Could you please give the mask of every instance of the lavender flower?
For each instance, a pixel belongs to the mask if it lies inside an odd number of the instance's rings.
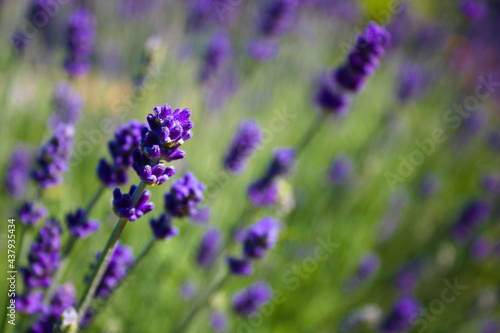
[[[217,332],[223,332],[226,330],[227,326],[227,317],[226,313],[222,312],[215,312],[211,314],[210,319],[210,324],[211,328]]]
[[[153,232],[153,236],[157,239],[167,240],[178,235],[180,230],[172,225],[172,219],[167,214],[163,213],[158,219],[151,219],[150,224]]]
[[[279,43],[275,40],[271,39],[257,39],[247,43],[246,48],[247,53],[255,60],[259,62],[267,62],[273,60],[277,55],[279,51],[280,47]]]
[[[489,320],[482,323],[480,333],[498,333],[500,330],[500,322],[497,320]]]
[[[81,95],[76,92],[72,90],[71,85],[67,82],[62,82],[57,86],[53,102],[54,106],[54,112],[49,120],[49,124],[54,130],[61,124],[74,125],[78,120],[80,111],[83,105],[83,99]]]
[[[85,75],[90,71],[91,63],[89,59],[94,50],[94,45],[96,37],[96,23],[95,18],[91,11],[83,7],[80,7],[73,12],[70,17],[68,23],[67,40],[66,45],[68,50],[68,54],[64,62],[64,67],[68,74],[75,77]]]
[[[460,3],[460,8],[462,12],[466,17],[468,19],[472,21],[478,21],[482,19],[487,13],[487,9],[486,4],[482,2],[479,0],[462,0]]]
[[[173,166],[166,167],[163,162],[157,162],[157,164],[153,166],[149,164],[153,162],[143,154],[140,149],[135,149],[132,156],[134,161],[132,166],[143,183],[153,186],[161,185],[169,180],[175,173],[177,169]]]
[[[460,216],[456,222],[454,226],[452,231],[454,239],[458,242],[462,243],[469,239],[474,231],[480,226],[486,222],[489,217],[491,213],[492,208],[490,203],[484,200],[474,200],[467,204],[464,208]]]
[[[265,3],[260,12],[259,26],[258,30],[259,34],[267,38],[278,36],[286,34],[295,22],[298,6],[298,0],[270,0]]]
[[[402,332],[406,331],[411,327],[412,321],[415,317],[415,316],[420,310],[417,300],[410,296],[404,296],[399,298],[395,304],[393,310],[385,319],[382,323],[380,328],[382,332],[393,333]]]
[[[494,245],[490,238],[486,237],[482,236],[484,237],[479,237],[474,241],[470,247],[470,251],[469,249],[471,255],[476,261],[480,261],[484,259],[492,252]]]
[[[235,275],[240,275],[247,276],[253,274],[253,267],[251,259],[245,258],[240,259],[236,258],[228,257],[227,262],[230,272]]]
[[[154,208],[154,203],[148,201],[151,196],[151,192],[148,190],[143,191],[140,196],[135,206],[136,207],[132,207],[132,197],[138,186],[133,185],[127,194],[122,194],[120,189],[116,188],[113,193],[113,209],[116,215],[121,218],[126,219],[132,222],[140,218],[145,214],[153,210]]]
[[[194,299],[197,295],[197,291],[194,284],[192,282],[188,281],[184,282],[186,283],[183,283],[180,289],[181,293],[181,298],[182,296],[183,300],[188,301]]]
[[[68,161],[70,156],[73,140],[74,130],[72,126],[68,125],[60,125],[54,132],[52,137],[40,150],[36,158],[36,166],[32,173],[32,176],[42,189],[58,184],[62,181],[62,174],[68,170]]]
[[[364,257],[362,258],[361,262],[354,275],[349,281],[347,285],[347,290],[350,291],[356,289],[361,283],[365,282],[375,275],[378,270],[380,266],[380,261],[379,256],[375,253],[369,253]]]
[[[116,10],[120,15],[123,19],[132,20],[139,20],[145,18],[150,14],[156,3],[156,0],[120,0],[116,2]]]
[[[141,130],[146,124],[140,123],[134,119],[119,128],[115,134],[114,139],[109,142],[108,146],[112,159],[112,163],[110,164],[104,159],[100,160],[97,170],[98,178],[108,187],[114,187],[122,185],[128,182],[128,178],[127,173],[129,168],[133,163],[133,151],[140,147]]]
[[[224,165],[228,171],[234,174],[238,174],[244,171],[246,162],[251,155],[257,150],[262,140],[262,132],[256,120],[249,120],[240,124],[238,130],[233,139],[224,161]]]
[[[491,194],[495,195],[499,193],[500,193],[500,178],[498,175],[492,174],[487,174],[482,177],[481,184],[484,190]]]
[[[43,292],[38,290],[39,291],[32,291],[24,293],[22,296],[16,295],[16,310],[21,313],[24,313],[28,315],[33,315],[42,312],[44,306],[43,302],[44,294]]]
[[[61,237],[62,229],[59,222],[55,219],[49,219],[39,231],[37,237],[32,244],[30,250],[28,257],[29,266],[21,268],[25,286],[29,290],[36,288],[44,288],[49,287],[52,282],[52,274],[59,268],[61,260],[60,250],[61,248]]]
[[[335,184],[346,184],[349,180],[352,172],[353,166],[353,162],[351,158],[344,155],[340,155],[335,158],[329,173],[331,181]]]
[[[196,213],[191,218],[191,219],[194,223],[202,225],[207,223],[210,221],[211,217],[211,211],[210,207],[207,206],[198,208]]]
[[[209,41],[208,45],[203,58],[203,64],[200,70],[199,77],[199,82],[207,82],[224,68],[227,64],[231,56],[231,42],[230,38],[227,34],[223,33],[218,33],[213,36]]]
[[[198,266],[206,268],[210,268],[217,256],[217,255],[221,248],[221,235],[218,229],[214,228],[207,231],[204,236],[202,240],[201,244],[198,250],[197,259]]]
[[[29,176],[31,166],[32,158],[31,153],[26,147],[19,145],[14,148],[4,179],[5,188],[10,196],[16,199],[20,199],[24,194],[28,184]]]
[[[12,34],[11,41],[11,42],[17,52],[23,52],[27,45],[29,41],[29,37],[27,33],[25,31],[21,30],[17,30]]]
[[[397,96],[399,100],[403,103],[407,102],[412,99],[419,97],[423,92],[427,83],[426,73],[422,67],[416,64],[404,63],[401,67],[398,76],[398,85]]]
[[[249,198],[253,205],[258,207],[265,206],[270,206],[275,205],[278,201],[278,193],[279,195],[278,183],[275,181],[269,183],[259,180],[254,183],[249,187],[248,194]]]
[[[165,194],[165,210],[172,216],[180,218],[185,217],[192,217],[197,213],[198,205],[203,199],[203,193],[205,189],[205,185],[197,180],[195,176],[191,172],[187,171],[184,177],[173,182],[170,191]]]
[[[95,220],[90,220],[87,216],[87,212],[83,209],[79,209],[74,213],[67,214],[66,219],[69,232],[75,237],[80,238],[85,238],[89,236],[94,232],[98,230],[100,226],[99,221]]]
[[[46,217],[48,212],[46,208],[34,202],[25,202],[19,211],[19,216],[21,221],[24,225],[28,225],[32,226],[37,224],[40,220]]]
[[[239,314],[244,316],[249,317],[253,315],[257,312],[259,308],[265,304],[271,299],[272,295],[272,291],[267,284],[263,282],[259,282],[252,285],[246,289],[239,292],[234,295],[233,300],[233,308],[235,312]]]
[[[323,110],[337,114],[341,115],[347,113],[351,100],[349,96],[341,92],[341,89],[337,88],[337,85],[332,76],[325,72],[320,75],[318,81],[314,99],[316,104]]]
[[[411,261],[401,267],[398,271],[396,275],[395,281],[395,285],[398,290],[403,292],[407,292],[415,289],[416,286],[420,278],[420,274],[421,268],[420,262],[416,261]]]

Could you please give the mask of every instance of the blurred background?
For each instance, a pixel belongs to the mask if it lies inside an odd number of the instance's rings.
[[[260,37],[263,17],[271,0],[245,1],[241,0],[171,1],[151,0],[75,1],[48,1],[46,20],[32,22],[33,2],[6,0],[0,2],[0,51],[1,173],[6,176],[14,149],[21,144],[34,154],[53,135],[48,123],[54,111],[54,94],[60,82],[70,80],[72,89],[83,97],[71,161],[62,183],[43,191],[41,202],[53,217],[63,221],[67,213],[87,204],[100,183],[95,173],[100,158],[109,156],[107,144],[117,127],[133,118],[143,122],[155,105],[167,103],[175,107],[192,109],[193,137],[183,145],[187,158],[174,163],[178,172],[167,185],[150,188],[157,209],[126,228],[121,239],[137,255],[150,237],[149,218],[159,216],[169,184],[189,170],[208,186],[203,205],[210,208],[210,219],[176,221],[181,234],[165,243],[158,244],[100,310],[86,332],[170,332],[195,304],[196,294],[204,291],[209,273],[196,265],[198,247],[206,230],[217,226],[223,235],[229,233],[247,205],[247,187],[264,172],[276,147],[297,146],[310,127],[316,130],[284,183],[285,193],[277,206],[255,210],[248,218],[251,224],[267,214],[281,220],[282,226],[276,247],[255,265],[253,275],[232,278],[216,292],[193,319],[186,332],[213,332],[212,313],[224,313],[228,322],[222,332],[499,332],[500,231],[497,201],[500,190],[500,139],[498,105],[500,94],[500,3],[493,1],[397,1],[299,0],[290,21],[281,22],[284,28],[268,43]],[[320,73],[341,66],[370,20],[386,27],[393,37],[375,73],[354,99],[347,113],[318,118],[323,112],[314,97]],[[111,208],[112,189],[106,189],[90,215],[102,223],[97,233],[75,244],[61,282],[72,281],[80,298],[96,252],[102,249],[117,219]],[[96,35],[88,75],[70,79],[62,66],[67,53],[67,20],[76,7],[84,5],[95,15]],[[229,176],[224,170],[222,162],[238,125],[245,119],[256,119],[264,132],[263,142],[241,175]],[[267,307],[251,318],[238,317],[231,309],[232,294],[258,281],[265,281],[275,293]],[[17,209],[25,198],[34,198],[37,187],[31,182],[21,196],[13,197],[5,184],[0,199],[2,245],[1,268],[6,271],[7,218],[18,217]],[[18,248],[19,265],[24,265],[32,234],[24,242],[24,257]],[[390,320],[409,323],[392,329],[383,326]],[[218,37],[223,44],[221,54],[212,55]],[[236,255],[241,247],[232,242],[229,253]],[[224,258],[218,259],[216,270],[225,271]],[[130,171],[130,185],[139,183],[136,174]],[[403,302],[416,302],[412,312]],[[214,67],[210,61],[217,56],[221,62]],[[6,279],[1,279],[0,290],[6,290]],[[326,258],[316,253],[325,248]],[[466,237],[461,234],[463,224],[467,230]],[[320,118],[321,126],[311,127]],[[20,277],[17,288],[23,289]]]

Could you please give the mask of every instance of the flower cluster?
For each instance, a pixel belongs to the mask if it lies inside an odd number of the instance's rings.
[[[268,251],[274,247],[278,238],[279,228],[279,223],[270,217],[265,217],[246,230],[245,236],[243,240],[243,258],[241,259],[231,258],[233,257],[228,258],[228,265],[231,272],[236,275],[249,275],[253,273],[252,261],[256,259],[261,259]]]
[[[203,58],[203,64],[199,74],[199,82],[207,82],[224,68],[227,64],[231,56],[231,42],[230,38],[227,34],[223,33],[218,33],[213,36],[209,41],[208,45]]]
[[[91,66],[90,57],[94,50],[94,45],[96,37],[96,21],[92,12],[84,7],[80,7],[73,12],[70,17],[68,22],[68,26],[66,46],[68,51],[68,54],[64,62],[64,67],[68,74],[75,77],[87,74],[90,70]]]
[[[63,82],[57,85],[53,103],[54,109],[53,113],[49,120],[49,124],[54,130],[61,124],[73,125],[79,120],[80,111],[83,106],[83,99],[81,95],[76,92],[72,90],[71,85],[67,82]]]
[[[9,195],[16,199],[20,199],[24,194],[28,184],[29,175],[31,166],[32,158],[30,151],[26,147],[19,145],[14,148],[10,161],[9,165],[5,174],[4,181],[5,187]]]
[[[294,165],[294,163],[296,152],[295,148],[279,148],[275,150],[273,159],[268,167],[266,173],[249,187],[248,194],[250,201],[256,206],[268,206],[275,205],[278,200],[278,180],[282,177],[290,173]]]
[[[205,185],[197,180],[195,176],[191,172],[187,171],[184,177],[173,182],[169,192],[165,193],[165,208],[168,214],[174,217],[180,218],[185,217],[192,217],[196,215],[199,203],[203,200],[203,193],[205,189]]]
[[[168,214],[164,213],[157,219],[152,218],[150,222],[151,227],[153,232],[153,236],[157,239],[167,240],[178,235],[179,233],[179,229],[173,226],[173,222],[171,217]]]
[[[233,139],[224,161],[224,165],[228,171],[234,174],[238,174],[245,170],[245,164],[248,159],[258,148],[262,140],[262,132],[256,120],[249,120],[240,124],[238,130]]]
[[[206,268],[210,268],[217,256],[221,248],[221,235],[220,231],[216,228],[207,231],[204,236],[198,250],[197,259],[198,266]]]
[[[169,180],[171,176],[175,175],[176,169],[173,165],[168,167],[162,162],[158,161],[156,165],[152,166],[149,164],[154,162],[141,153],[141,149],[135,149],[132,155],[134,163],[133,161],[132,167],[139,177],[143,183],[153,186],[161,185]]]
[[[246,289],[239,292],[234,295],[232,303],[233,308],[235,312],[239,314],[244,316],[249,317],[255,314],[261,306],[265,305],[272,297],[272,291],[268,285],[262,282],[257,282]]]
[[[140,147],[141,130],[145,125],[134,119],[123,125],[117,130],[114,136],[114,139],[109,142],[108,146],[112,161],[111,165],[104,159],[100,160],[97,170],[98,178],[108,187],[113,187],[122,185],[128,182],[128,170],[133,163],[132,155],[134,150]]]
[[[136,185],[132,185],[128,193],[122,194],[119,188],[116,188],[113,193],[113,209],[116,215],[120,217],[129,221],[135,221],[154,209],[154,203],[148,201],[151,196],[151,192],[148,190],[143,191],[142,193],[138,194],[139,198],[134,205],[134,193],[136,192],[137,186]]]
[[[408,330],[411,326],[413,322],[412,321],[417,315],[420,311],[420,306],[416,299],[410,296],[402,296],[395,304],[393,310],[383,321],[380,327],[381,331],[389,333],[403,332]]]
[[[454,239],[458,242],[462,243],[470,239],[475,230],[479,227],[486,222],[490,215],[492,210],[491,204],[484,200],[474,200],[465,206],[460,216],[456,222],[454,226],[452,231]]]
[[[99,222],[100,221],[88,219],[87,212],[83,209],[78,209],[76,212],[67,214],[66,218],[67,226],[69,231],[74,237],[81,238],[85,238],[89,236],[94,232],[98,230],[100,225]]]
[[[62,174],[68,170],[68,161],[70,157],[71,148],[73,141],[74,130],[72,126],[68,125],[59,125],[50,140],[41,148],[36,158],[36,166],[31,175],[41,188],[46,188],[57,184],[62,181]]]
[[[18,212],[21,222],[25,225],[35,225],[42,219],[46,217],[48,212],[46,208],[34,202],[25,202],[21,207]]]
[[[330,74],[322,77],[316,92],[316,102],[324,111],[336,113],[346,113],[349,103],[349,94],[361,91],[368,77],[373,74],[379,65],[380,59],[385,53],[386,48],[389,46],[391,38],[390,33],[382,27],[374,23],[370,23],[362,34],[358,36],[356,44],[349,54],[346,62]]]

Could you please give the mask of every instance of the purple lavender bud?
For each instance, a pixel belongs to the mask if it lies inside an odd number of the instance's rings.
[[[22,273],[25,286],[28,290],[36,288],[48,288],[52,282],[52,274],[59,268],[61,260],[60,250],[61,248],[61,237],[62,229],[59,222],[55,219],[50,219],[39,229],[37,237],[32,243],[28,257],[28,267],[21,268]]]
[[[500,331],[500,322],[497,320],[489,320],[482,323],[480,333],[499,333]]]
[[[353,290],[360,286],[359,285],[368,280],[375,275],[378,270],[380,265],[380,261],[379,256],[375,253],[368,253],[362,260],[353,277],[349,281],[347,285],[347,290]]]
[[[476,200],[467,204],[464,208],[460,216],[454,225],[452,232],[455,240],[460,243],[463,243],[468,240],[476,229],[487,221],[490,216],[492,209],[491,204],[484,200]]]
[[[419,189],[420,194],[424,197],[430,197],[434,195],[438,192],[439,192],[441,186],[439,178],[434,174],[426,174],[420,181],[418,189]]]
[[[252,274],[253,272],[253,267],[252,262],[250,259],[246,258],[240,259],[231,257],[227,257],[227,262],[230,272],[235,275],[240,275],[247,276]]]
[[[247,43],[246,48],[247,53],[255,60],[259,62],[267,62],[273,60],[277,55],[279,51],[280,47],[279,43],[276,40],[267,38],[262,38],[260,39],[252,40]]]
[[[265,217],[247,229],[245,240],[243,241],[244,255],[251,258],[262,258],[266,253],[266,252],[274,247],[278,238],[279,230],[279,223],[270,217]]]
[[[296,149],[289,147],[275,149],[273,159],[270,164],[264,177],[263,178],[269,180],[285,176],[290,173],[293,168],[295,164]]]
[[[493,243],[490,238],[484,237],[478,237],[471,245],[469,250],[471,255],[476,261],[480,261],[484,259],[492,252],[494,244]]]
[[[166,167],[163,162],[157,162],[157,164],[153,166],[150,165],[153,161],[145,156],[140,149],[135,149],[132,156],[134,161],[132,166],[143,183],[153,186],[161,185],[169,180],[175,173],[177,169],[173,166]]]
[[[120,282],[126,275],[130,266],[134,263],[134,259],[131,248],[118,242],[112,254],[109,264],[99,285],[96,291],[95,296],[99,298],[106,299],[113,291]],[[99,259],[101,253],[96,253],[96,263]]]
[[[29,37],[27,33],[23,30],[17,30],[12,34],[11,39],[11,41],[16,51],[21,52],[25,49],[29,41]]]
[[[257,150],[262,140],[262,132],[256,120],[249,120],[240,124],[237,132],[233,138],[229,149],[224,161],[224,165],[228,171],[234,174],[238,174],[244,171],[246,162],[251,155]]]
[[[183,143],[192,137],[192,131],[193,123],[189,120],[191,113],[189,109],[175,109],[173,112],[169,104],[155,106],[154,110],[154,114],[149,114],[147,118],[150,130],[143,129],[140,143],[142,151],[146,157],[153,160],[160,159],[170,162],[176,160],[184,158],[185,152],[178,149]]]
[[[87,212],[83,209],[78,209],[76,212],[67,214],[66,218],[68,230],[74,237],[81,238],[86,238],[99,229],[100,226],[99,221],[95,220],[88,219]]]
[[[204,28],[210,20],[212,16],[212,13],[215,7],[211,0],[188,0],[187,3],[187,9],[188,13],[186,15],[186,28],[187,32],[197,32]]]
[[[30,171],[32,160],[32,155],[30,151],[25,147],[21,145],[17,145],[14,149],[4,178],[4,182],[7,193],[11,196],[16,199],[20,199],[24,194],[28,184]]]
[[[412,99],[417,98],[422,95],[427,83],[426,73],[422,67],[416,64],[404,63],[400,68],[398,76],[398,85],[397,96],[400,101],[404,103]]]
[[[217,256],[221,248],[221,235],[218,229],[214,228],[207,231],[204,236],[198,250],[197,259],[198,266],[205,268],[210,268]]]
[[[217,332],[223,332],[226,330],[227,326],[227,314],[224,312],[215,312],[211,314],[210,319],[210,325],[213,330]]]
[[[167,240],[178,235],[180,230],[172,225],[172,219],[166,214],[164,213],[157,219],[152,218],[150,222],[151,227],[153,232],[153,236],[157,239]]]
[[[76,77],[85,75],[90,71],[91,65],[90,57],[93,53],[96,36],[96,21],[92,12],[84,7],[80,7],[73,12],[70,17],[68,22],[67,39],[66,45],[68,54],[64,62],[64,68],[69,75]]]
[[[344,155],[340,155],[335,158],[329,173],[331,181],[335,184],[345,184],[349,181],[352,171],[354,163],[350,157]]]
[[[73,142],[74,128],[69,125],[60,125],[54,132],[52,137],[40,150],[36,158],[36,164],[35,168],[32,172],[32,176],[41,188],[47,188],[62,182],[62,174],[68,170],[68,161],[70,157],[71,149]]]
[[[51,317],[57,322],[64,311],[68,308],[76,306],[76,291],[74,287],[71,283],[67,283],[57,287],[49,303],[49,307],[46,315]]]
[[[72,90],[71,85],[67,82],[62,82],[57,86],[53,102],[54,106],[54,112],[49,120],[49,124],[54,130],[61,124],[74,125],[78,121],[79,117],[80,111],[83,105],[83,99],[81,95],[76,92]]]
[[[196,213],[191,218],[192,221],[197,224],[201,225],[205,224],[209,222],[211,217],[211,211],[210,207],[206,206],[204,207],[198,208]]]
[[[116,188],[113,193],[113,209],[116,215],[121,218],[126,219],[132,222],[140,218],[145,214],[153,210],[154,208],[154,203],[148,201],[151,196],[151,192],[148,190],[143,191],[140,196],[135,207],[132,207],[132,197],[138,186],[132,185],[128,194],[122,194],[120,189]]]
[[[186,283],[183,283],[180,289],[182,299],[186,301],[188,301],[194,299],[197,295],[198,294],[194,284],[192,282],[188,281],[184,282]]]
[[[416,299],[410,296],[404,296],[399,298],[395,304],[393,310],[386,318],[381,325],[380,329],[384,332],[391,333],[403,332],[408,330],[412,326],[412,321],[420,310],[419,304]]]
[[[34,202],[25,202],[19,210],[19,216],[21,221],[24,225],[28,225],[32,226],[37,224],[40,220],[46,217],[48,212],[46,208]]]
[[[278,189],[277,182],[274,181],[270,183],[266,182],[261,179],[254,183],[249,187],[248,194],[249,198],[253,205],[258,207],[265,206],[272,206],[278,203]]]
[[[213,35],[209,42],[203,58],[203,64],[199,76],[199,82],[207,82],[224,68],[227,64],[230,59],[231,55],[231,41],[229,36],[225,33],[220,33]]]
[[[197,213],[198,205],[203,199],[203,193],[205,189],[205,185],[197,180],[195,176],[189,171],[187,171],[184,177],[173,182],[170,191],[165,194],[165,209],[172,216],[181,218],[184,217],[192,217]]]
[[[29,315],[33,315],[42,312],[44,306],[43,302],[44,294],[42,291],[32,291],[21,296],[17,295],[15,299],[16,309],[18,312],[23,313]]]
[[[482,177],[481,184],[484,190],[491,194],[497,195],[496,194],[500,193],[500,178],[498,175],[492,174],[488,174]]]
[[[255,314],[261,306],[265,305],[272,297],[272,291],[266,283],[262,282],[257,282],[246,289],[239,292],[234,295],[232,303],[234,311],[239,314],[244,316],[249,317]]]
[[[348,95],[342,93],[342,89],[339,88],[336,83],[328,73],[322,73],[319,78],[317,85],[314,99],[317,106],[321,108],[325,112],[340,115],[346,114],[348,110],[350,103],[350,99]]]
[[[403,265],[398,271],[396,275],[395,281],[395,285],[398,290],[402,292],[406,292],[414,290],[420,278],[420,274],[421,266],[418,261],[412,261],[407,264]]]
[[[478,21],[482,19],[486,14],[487,13],[487,9],[486,4],[479,0],[462,0],[460,3],[460,8],[462,12],[466,17],[468,19],[471,21]]]
[[[298,0],[270,0],[265,3],[260,12],[259,27],[259,34],[265,37],[270,37],[282,35],[288,32],[295,22],[297,14],[298,4]]]

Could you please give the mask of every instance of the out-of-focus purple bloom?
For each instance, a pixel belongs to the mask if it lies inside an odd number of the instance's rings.
[[[121,126],[116,132],[113,139],[107,144],[112,158],[112,164],[108,163],[104,158],[100,160],[97,170],[98,178],[108,187],[114,187],[122,185],[128,182],[128,177],[127,175],[128,169],[133,163],[133,151],[140,147],[141,129],[146,126],[146,124],[140,123],[135,119],[130,121],[126,124]]]
[[[424,70],[420,65],[416,64],[408,63],[404,63],[401,67],[399,71],[398,78],[398,86],[397,95],[398,99],[402,102],[407,102],[412,99],[418,98],[424,91],[428,82],[427,75]]]
[[[462,243],[468,240],[472,235],[475,230],[480,226],[487,221],[490,216],[492,209],[491,204],[484,200],[475,200],[468,203],[464,208],[461,214],[455,224],[452,231],[454,239],[458,242]]]
[[[274,39],[257,39],[248,42],[246,46],[246,50],[249,55],[255,60],[259,62],[267,62],[273,60],[277,55],[279,51],[280,47],[279,43]]]
[[[240,259],[236,258],[228,257],[227,260],[228,267],[230,272],[235,275],[245,275],[243,276],[251,275],[253,272],[253,267],[251,259],[245,258]]]
[[[5,187],[9,195],[16,199],[20,199],[24,194],[28,184],[32,160],[33,160],[31,152],[24,146],[18,144],[14,149],[5,175],[4,180]]]
[[[72,13],[68,21],[66,48],[67,47],[68,54],[64,62],[64,67],[68,75],[76,77],[85,75],[90,71],[91,63],[90,58],[94,51],[94,47],[96,36],[96,21],[92,12],[84,7],[80,7]]]
[[[150,222],[151,227],[153,232],[153,236],[157,239],[167,240],[178,235],[180,230],[172,225],[172,219],[166,214],[164,213],[157,219],[152,218]]]
[[[341,92],[341,90],[336,83],[332,76],[327,73],[322,73],[318,80],[317,87],[315,93],[314,99],[316,104],[324,111],[330,113],[341,115],[347,113],[351,101],[349,96]]]
[[[488,192],[488,193],[496,195],[496,194],[500,193],[500,178],[498,175],[492,174],[488,174],[484,176],[483,175],[481,182],[482,188]]]
[[[21,313],[24,313],[28,315],[33,315],[39,313],[43,310],[44,306],[43,302],[44,294],[42,291],[34,291],[23,294],[22,296],[16,295],[16,310]]]
[[[88,219],[87,212],[83,209],[78,209],[76,212],[67,214],[66,219],[69,232],[75,237],[80,238],[86,238],[99,229],[100,226],[99,221],[95,220]]]
[[[113,193],[113,209],[116,215],[122,218],[126,219],[130,221],[135,221],[140,218],[145,214],[153,210],[154,208],[154,203],[148,201],[151,196],[151,193],[148,189],[139,194],[139,198],[135,206],[136,207],[132,207],[132,197],[138,186],[133,185],[127,194],[122,194],[120,189],[116,188]]]
[[[253,184],[249,187],[248,194],[250,201],[256,206],[271,206],[276,204],[278,200],[278,189],[277,182],[268,183],[261,180],[259,180]]]
[[[416,261],[411,261],[400,268],[397,273],[395,279],[395,285],[398,290],[402,292],[407,292],[413,290],[416,286],[420,278],[420,273],[421,267],[420,262]]]
[[[62,182],[62,174],[68,170],[68,161],[70,157],[71,149],[73,142],[74,128],[69,125],[60,125],[54,132],[53,136],[51,138],[39,151],[36,158],[36,165],[31,175],[41,188],[47,188]]]
[[[29,39],[29,37],[25,31],[21,30],[17,30],[12,34],[11,38],[11,42],[14,47],[16,51],[21,52],[25,49],[28,43]]]
[[[168,167],[162,162],[157,162],[157,164],[153,166],[149,164],[153,161],[144,155],[140,149],[135,149],[133,153],[133,162],[132,166],[143,183],[153,186],[161,185],[169,180],[171,176],[175,175],[176,169],[173,165]]]
[[[53,332],[55,327],[64,311],[72,307],[76,306],[76,292],[72,284],[68,283],[69,284],[62,285],[57,288],[48,305],[39,319],[33,323],[30,328],[30,332],[35,333],[44,333]]]
[[[211,328],[217,332],[223,332],[226,330],[227,326],[227,317],[226,313],[222,312],[215,312],[211,314],[210,319],[210,324]]]
[[[271,162],[263,179],[271,180],[276,178],[285,176],[290,173],[293,168],[295,164],[295,160],[296,152],[295,148],[286,147],[284,148],[277,148],[274,152],[273,160]]]
[[[155,5],[156,0],[120,0],[116,2],[116,10],[122,18],[129,20],[140,20],[146,18],[151,12],[151,11]]]
[[[28,257],[28,267],[21,268],[22,273],[25,286],[29,290],[36,288],[48,288],[52,282],[52,274],[59,268],[61,260],[60,250],[61,248],[61,237],[62,229],[59,222],[55,219],[49,219],[40,229],[37,237],[32,243]]]
[[[181,298],[182,296],[183,300],[188,301],[194,299],[197,295],[197,291],[193,283],[189,281],[186,281],[181,287],[180,289],[181,293]]]
[[[460,3],[460,8],[462,12],[467,18],[468,19],[472,21],[478,21],[482,19],[486,14],[487,12],[487,8],[485,3],[484,3],[480,0],[462,0]]]
[[[192,132],[193,124],[190,120],[191,113],[189,109],[176,109],[172,112],[170,105],[165,104],[163,105],[158,105],[154,107],[154,114],[149,114],[147,118],[150,130],[143,128],[140,143],[143,154],[147,157],[152,160],[162,159],[168,162],[184,158],[185,152],[177,148],[192,137]]]
[[[345,184],[349,181],[352,171],[354,163],[350,157],[343,155],[338,155],[335,159],[329,172],[330,180],[335,184]]]
[[[217,256],[221,248],[221,235],[218,229],[214,228],[207,231],[204,236],[202,240],[201,244],[198,250],[197,259],[198,266],[206,268],[210,268]]]
[[[170,191],[165,194],[165,210],[171,215],[175,217],[192,217],[197,213],[198,205],[203,199],[203,193],[205,189],[205,185],[197,180],[195,176],[189,171],[187,171],[184,177],[173,182]]]
[[[416,318],[416,314],[420,311],[419,304],[416,299],[410,296],[403,296],[397,300],[392,311],[385,319],[382,323],[380,328],[382,332],[393,333],[405,332],[410,328],[412,324],[412,320]]]
[[[224,161],[224,164],[227,170],[234,174],[238,174],[244,171],[246,162],[251,155],[257,150],[262,140],[262,132],[256,120],[251,119],[241,123],[232,141]]]
[[[25,202],[19,210],[19,216],[22,223],[26,225],[36,225],[39,221],[47,216],[47,209],[39,204],[32,202]]]
[[[425,174],[419,182],[418,189],[420,193],[423,197],[430,197],[434,195],[439,191],[441,186],[439,178],[434,174]]]
[[[359,281],[364,281],[368,279],[379,270],[380,262],[379,256],[375,253],[369,253],[369,254],[365,256],[362,260],[360,265],[356,273],[356,276]]]
[[[229,36],[225,33],[219,33],[212,36],[208,43],[207,48],[203,57],[203,64],[200,70],[199,77],[200,82],[206,82],[219,73],[224,69],[229,61],[231,56],[231,40]]]
[[[211,211],[210,207],[207,206],[198,208],[196,213],[191,218],[191,219],[194,223],[202,225],[207,223],[210,221],[211,215]]]
[[[49,120],[49,124],[54,130],[61,124],[74,125],[78,121],[79,117],[80,111],[83,105],[83,97],[79,94],[71,89],[71,85],[67,82],[62,82],[57,86],[53,102],[54,106],[54,111],[52,115]]]
[[[472,244],[469,251],[471,255],[475,260],[480,261],[484,259],[492,252],[493,248],[493,243],[490,238],[484,237],[478,237]]]
[[[279,36],[288,32],[295,22],[297,14],[298,4],[298,0],[269,0],[271,1],[266,1],[260,11],[258,32],[260,36],[269,37]]]
[[[500,332],[500,322],[497,320],[491,320],[484,322],[481,326],[481,328],[480,333],[496,333]]]
[[[500,152],[500,131],[491,131],[488,136],[488,144],[490,148],[497,152]]]
[[[272,291],[266,283],[262,282],[257,282],[246,289],[239,292],[234,295],[232,303],[234,311],[239,314],[244,316],[249,317],[255,314],[261,306],[265,305],[272,297]]]
[[[279,228],[279,223],[270,217],[265,217],[247,229],[245,240],[243,243],[244,253],[245,257],[256,258],[262,258],[266,253],[266,252],[274,247],[278,238]]]

